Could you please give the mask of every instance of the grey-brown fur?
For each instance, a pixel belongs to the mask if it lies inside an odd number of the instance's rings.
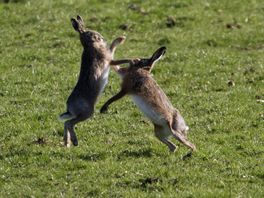
[[[166,51],[166,47],[161,47],[153,54],[151,58],[137,59],[132,60],[128,59],[120,60],[115,60],[111,61],[110,65],[115,65],[127,63],[130,63],[129,67],[121,68],[118,66],[115,67],[115,71],[118,72],[122,79],[121,91],[117,94],[111,98],[105,103],[101,109],[101,112],[105,112],[110,104],[126,95],[130,95],[136,104],[145,115],[153,122],[154,128],[155,136],[162,142],[167,145],[170,151],[175,151],[176,147],[169,139],[171,135],[192,150],[196,149],[194,145],[187,140],[187,135],[188,127],[185,123],[183,118],[177,109],[173,107],[167,96],[152,77],[150,72],[154,65],[154,63],[160,59]]]
[[[98,32],[90,30],[85,29],[83,20],[78,14],[77,19],[72,18],[71,21],[73,27],[79,34],[81,43],[83,47],[83,50],[81,58],[81,64],[79,76],[78,81],[72,92],[68,98],[67,103],[67,111],[60,115],[60,119],[65,121],[64,126],[64,145],[69,146],[71,141],[75,146],[78,145],[78,141],[76,135],[74,131],[74,125],[91,117],[94,111],[94,107],[98,97],[103,90],[108,80],[108,76],[110,68],[109,64],[113,57],[116,46],[124,41],[126,37],[119,37],[113,41],[109,47],[104,39]]]

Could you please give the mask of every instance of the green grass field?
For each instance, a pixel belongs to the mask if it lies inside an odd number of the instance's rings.
[[[0,134],[0,197],[248,197],[264,197],[264,32],[264,2],[260,0],[210,0],[144,1],[78,0],[38,1],[16,0],[0,1]],[[117,49],[115,58],[138,57],[149,57],[158,46],[167,46],[167,55],[154,67],[153,76],[171,100],[175,107],[179,109],[190,128],[189,138],[199,150],[189,158],[182,157],[189,151],[180,143],[176,153],[169,153],[168,149],[154,137],[152,124],[145,118],[128,97],[112,104],[107,114],[100,115],[99,109],[107,99],[119,91],[120,79],[113,71],[110,75],[109,83],[99,101],[94,115],[91,119],[77,125],[76,130],[79,141],[79,147],[64,148],[61,144],[63,133],[63,123],[58,122],[57,116],[65,110],[66,100],[77,80],[82,49],[78,36],[71,26],[70,18],[81,14],[89,28],[99,31],[110,43],[116,36],[127,35],[127,41]]]

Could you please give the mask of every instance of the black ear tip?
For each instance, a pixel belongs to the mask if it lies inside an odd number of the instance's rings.
[[[166,52],[166,47],[164,46],[159,49],[163,52],[163,56]]]
[[[73,27],[76,31],[79,31],[78,25],[79,27],[77,20],[73,18],[71,18],[71,23]]]
[[[82,17],[79,15],[77,15],[77,19],[81,19]]]

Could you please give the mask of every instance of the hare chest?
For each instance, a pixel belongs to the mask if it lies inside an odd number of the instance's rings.
[[[105,87],[108,82],[108,78],[110,69],[110,67],[106,67],[106,68],[102,73],[101,77],[100,78],[100,93],[99,91],[100,95],[103,91]]]
[[[157,111],[143,98],[137,95],[131,95],[131,97],[134,102],[137,106],[144,114],[147,117],[154,123],[158,125],[163,126],[167,124],[167,122],[165,118],[164,118],[162,114]]]

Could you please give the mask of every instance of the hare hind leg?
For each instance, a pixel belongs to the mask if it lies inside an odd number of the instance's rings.
[[[182,143],[193,151],[196,151],[196,148],[194,144],[193,144],[189,141],[187,139],[181,132],[177,131],[174,131],[172,128],[172,133],[173,137]]]
[[[69,127],[67,122],[68,122],[67,120],[64,124],[64,137],[63,138],[64,146],[69,147],[70,147],[70,141],[71,143],[70,137],[71,137],[68,127]]]
[[[70,121],[66,121],[64,125],[64,145],[68,147],[70,147],[70,143],[72,142],[75,147],[76,145],[77,147],[78,143],[77,137],[74,131],[74,125],[73,120],[68,120]]]
[[[165,129],[163,127],[156,125],[154,125],[154,129],[155,135],[162,143],[166,144],[171,152],[175,152],[177,147],[176,146],[176,145],[172,143],[172,142],[167,139],[167,135],[164,132]]]
[[[173,117],[171,122],[168,122],[168,124],[172,133],[173,137],[175,138],[189,148],[193,151],[197,150],[196,149],[195,145],[191,143],[191,142],[187,140],[187,132],[189,128],[185,123],[185,122],[182,116],[178,113],[175,113]]]
[[[83,112],[76,117],[76,118],[66,121],[64,125],[64,145],[68,147],[70,147],[70,140],[74,146],[78,146],[78,142],[76,134],[74,130],[74,126],[78,123],[87,119],[91,117],[93,113],[93,109],[86,110],[88,111]]]

